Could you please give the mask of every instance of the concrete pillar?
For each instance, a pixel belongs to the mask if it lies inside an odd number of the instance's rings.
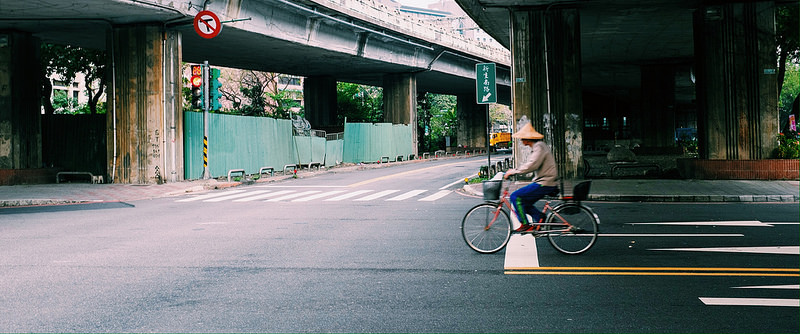
[[[112,28],[111,45],[115,78],[111,90],[112,113],[109,119],[109,170],[115,183],[149,184],[181,179],[183,174],[182,115],[180,33],[172,31],[163,31],[161,25],[132,25]]]
[[[676,145],[675,136],[675,70],[670,66],[651,65],[653,66],[641,66],[641,101],[640,118],[637,122],[639,126],[638,132],[641,136],[642,145],[646,147],[672,147]]]
[[[582,176],[583,171],[582,156],[582,140],[583,124],[579,16],[578,9],[560,9],[540,10],[520,9],[511,11],[512,92],[514,119],[514,130],[519,129],[518,123],[523,117],[531,121],[534,128],[545,135],[545,142],[550,145],[555,156],[560,176],[570,180]],[[514,154],[516,161],[524,162],[523,148],[518,140],[514,146]]]
[[[458,122],[457,139],[457,145],[461,146],[465,146],[469,148],[486,148],[487,124],[486,116],[488,105],[477,104],[475,93],[467,95],[458,95],[457,100],[456,109]]]
[[[10,31],[0,32],[0,169],[18,169],[41,168],[42,163],[41,124],[41,87],[40,42],[29,33]]]
[[[384,117],[384,122],[395,124],[405,124],[411,126],[413,145],[413,154],[418,155],[417,118],[417,94],[416,75],[409,73],[402,73],[398,74],[391,74],[384,76],[383,81]]]
[[[318,129],[328,128],[337,125],[337,83],[335,78],[330,76],[318,76],[316,77],[309,77],[304,80],[304,95],[303,93],[304,103],[305,117],[310,123],[313,128]]]
[[[698,112],[698,135],[701,158],[738,160],[770,158],[777,146],[775,137],[779,130],[777,101],[778,97],[776,71],[777,61],[775,39],[775,4],[771,1],[761,2],[733,3],[700,7],[695,13],[694,26]]]

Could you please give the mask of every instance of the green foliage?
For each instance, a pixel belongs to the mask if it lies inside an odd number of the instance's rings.
[[[682,136],[677,140],[677,144],[683,149],[684,153],[694,154],[698,153],[698,141],[696,138],[689,136]]]
[[[791,108],[794,100],[800,91],[800,65],[795,63],[787,62],[786,67],[786,71],[784,79],[783,88],[782,86],[779,102],[779,106],[781,110],[787,110]]]
[[[786,133],[780,133],[777,137],[779,143],[776,154],[777,158],[789,159],[793,159],[800,158],[800,137],[798,137],[798,132],[790,131]]]
[[[458,126],[458,122],[456,108],[456,97],[451,95],[444,95],[427,93],[418,100],[418,125],[419,129],[418,134],[419,150],[422,152],[430,152],[445,149],[447,136],[451,137],[451,146],[456,142],[456,137]]]
[[[350,122],[383,122],[383,92],[382,88],[343,82],[337,82],[337,111],[339,122],[343,124],[345,118]]]
[[[233,109],[236,109],[241,115],[262,116],[266,116],[267,103],[266,99],[265,86],[259,83],[255,84],[247,85],[243,82],[239,89],[244,98],[250,102],[245,104],[241,100],[233,102]]]
[[[293,113],[303,116],[303,106],[298,101],[294,99],[293,95],[297,93],[286,90],[280,90],[277,92],[268,92],[266,93],[271,100],[272,117],[280,119],[290,119]],[[296,113],[295,110],[299,110]]]
[[[45,78],[45,85],[42,89],[44,94],[43,104],[47,113],[55,112],[55,106],[50,103],[50,91],[51,87],[46,77],[52,73],[60,74],[68,83],[74,81],[78,73],[84,74],[85,78],[84,84],[89,96],[88,108],[91,115],[100,112],[97,108],[106,86],[106,55],[105,51],[86,49],[74,46],[49,44],[43,43],[41,47],[42,67],[42,74]]]

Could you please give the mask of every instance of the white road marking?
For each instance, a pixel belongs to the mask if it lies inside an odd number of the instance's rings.
[[[440,190],[444,190],[454,185],[461,183],[465,183],[464,179],[460,179],[456,181],[455,181],[440,188],[438,189]],[[468,177],[466,178],[472,178],[473,176],[477,176],[477,174],[474,174]]]
[[[285,185],[270,185],[266,186],[252,186],[255,188],[345,188],[349,186],[326,185],[291,185],[293,186]]]
[[[310,196],[292,200],[292,202],[304,202],[309,201],[320,198],[330,196],[341,193],[346,192],[343,190],[337,190],[335,191],[331,191],[318,194]]]
[[[256,191],[252,191],[248,192],[229,195],[227,196],[211,198],[211,199],[204,200],[204,202],[219,202],[232,199],[255,195],[265,193],[270,191],[268,190],[258,190]]]
[[[290,194],[279,197],[266,200],[265,202],[274,202],[297,198],[300,197],[307,195],[315,194],[321,192],[319,191],[307,191],[303,192],[291,194]]]
[[[386,190],[379,192],[362,198],[356,199],[353,201],[368,201],[380,198],[391,194],[399,191],[401,190]]]
[[[598,234],[598,237],[744,237],[744,234],[737,234],[733,233],[727,234],[704,234],[700,233],[694,234],[667,234],[669,233],[661,234],[635,234],[631,233],[629,234],[623,233],[621,234]]]
[[[528,268],[539,267],[538,251],[536,245],[536,239],[530,235],[525,235],[513,234],[505,248],[505,260],[504,269],[522,268]]]
[[[427,191],[428,190],[413,190],[400,195],[399,195],[395,197],[387,199],[387,201],[399,201],[407,199],[418,195],[423,193]]]
[[[357,196],[373,191],[371,190],[358,190],[360,191],[355,191],[351,193],[349,193],[325,200],[326,201],[339,201]]]
[[[768,246],[766,247],[723,247],[701,248],[672,248],[650,249],[648,250],[661,251],[683,251],[706,252],[717,252],[740,253],[776,254],[789,255],[800,255],[800,246]]]
[[[725,298],[703,297],[698,298],[706,305],[744,306],[773,306],[796,307],[800,307],[800,299],[784,299],[762,298]]]
[[[800,285],[767,285],[765,286],[748,286],[734,287],[732,288],[739,289],[781,289],[796,290],[800,290]]]
[[[758,221],[699,221],[697,222],[660,222],[638,223],[628,223],[628,225],[677,225],[700,226],[745,226],[768,227],[772,227],[772,225],[768,224]]]
[[[446,196],[452,192],[453,191],[446,190],[442,190],[440,191],[424,198],[419,199],[418,201],[434,201],[441,198]]]
[[[175,202],[187,202],[203,200],[221,196],[225,196],[234,194],[239,193],[245,192],[245,190],[233,190],[229,191],[222,192],[216,193],[218,192],[198,196],[185,199],[178,200]]]
[[[286,190],[282,191],[278,191],[273,193],[262,194],[239,199],[232,201],[235,202],[248,202],[262,199],[281,195],[294,192],[294,190]]]

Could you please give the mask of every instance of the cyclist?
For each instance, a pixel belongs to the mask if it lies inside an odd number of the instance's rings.
[[[530,214],[533,222],[541,223],[542,212],[533,205],[546,195],[557,191],[557,179],[558,175],[554,157],[549,147],[541,140],[545,137],[535,130],[529,122],[519,131],[512,135],[512,137],[521,139],[523,145],[531,147],[533,151],[528,157],[526,162],[517,168],[508,170],[503,177],[507,179],[511,175],[535,172],[532,183],[513,192],[510,196],[510,201],[516,212],[517,217],[522,224],[515,232],[525,232],[533,230],[533,224],[527,220],[526,212]]]

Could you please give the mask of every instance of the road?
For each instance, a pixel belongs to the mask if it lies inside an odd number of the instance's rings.
[[[675,204],[587,202],[601,218],[601,239],[589,252],[578,256],[560,255],[543,239],[515,236],[507,250],[490,255],[478,254],[467,248],[460,236],[459,223],[465,211],[482,200],[456,192],[465,176],[475,173],[485,158],[427,162],[249,186],[194,195],[131,202],[0,210],[0,332],[610,332],[798,332],[798,203]]]

